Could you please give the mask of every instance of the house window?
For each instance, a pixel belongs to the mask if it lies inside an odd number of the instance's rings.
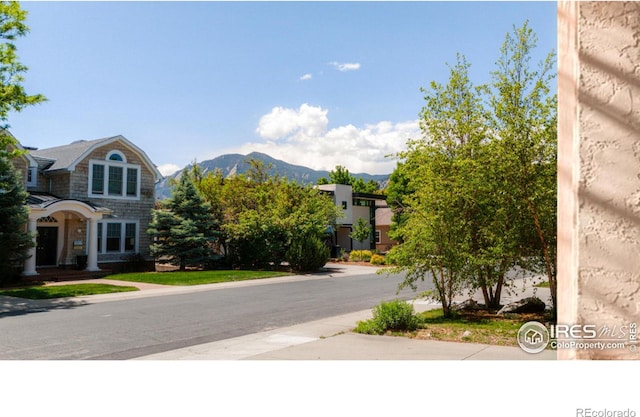
[[[116,166],[109,166],[109,171],[108,194],[111,196],[115,195],[116,196],[122,196],[123,176],[123,168]]]
[[[127,168],[127,184],[126,193],[128,197],[136,197],[138,192],[138,174],[139,170],[136,168]]]
[[[94,164],[92,168],[92,180],[91,178],[92,186],[92,194],[97,194],[101,195],[104,194],[104,179],[105,181],[104,170],[105,166],[98,164]]]
[[[107,221],[98,223],[98,253],[116,253],[135,252],[138,247],[138,222],[115,221],[109,220]],[[106,245],[102,244],[106,241]]]
[[[110,161],[125,162],[127,162],[125,155],[121,152],[116,150],[109,152],[106,159]]]
[[[121,241],[122,223],[108,223],[107,226],[106,251],[109,252],[121,252]]]
[[[97,226],[97,251],[98,253],[102,253],[103,249],[103,244],[102,246],[103,238],[102,239],[103,224],[102,223],[98,223]]]
[[[89,196],[99,198],[118,198],[135,199],[139,198],[140,174],[140,166],[126,163],[126,159],[122,153],[118,151],[113,151],[108,154],[106,161],[91,161],[89,172]]]
[[[136,245],[136,223],[126,223],[125,228],[125,233],[124,252],[130,252],[135,251]]]
[[[347,210],[347,203],[346,201],[342,201],[342,208],[343,210]]]
[[[29,167],[27,173],[27,187],[33,187],[37,186],[37,167]]]
[[[376,230],[375,233],[375,242],[376,244],[380,244],[381,242],[381,232],[380,230]]]

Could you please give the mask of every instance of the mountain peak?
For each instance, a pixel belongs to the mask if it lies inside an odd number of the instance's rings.
[[[212,172],[219,169],[225,177],[246,173],[249,168],[248,159],[255,159],[271,165],[269,172],[302,184],[315,184],[321,178],[328,178],[330,171],[316,170],[302,166],[290,164],[284,161],[276,159],[266,154],[258,152],[252,152],[247,155],[233,154],[227,154],[219,156],[211,160],[203,161],[198,163],[205,171]],[[178,176],[183,170],[181,170],[167,177],[156,185],[156,198],[161,199],[170,197],[171,193],[171,188],[169,185],[169,179]],[[355,177],[360,178],[366,181],[373,180],[385,185],[388,180],[390,175],[351,174]]]

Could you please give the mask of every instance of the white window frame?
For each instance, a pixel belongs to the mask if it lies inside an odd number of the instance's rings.
[[[26,182],[27,187],[35,187],[37,186],[37,182],[38,168],[36,167],[28,167],[27,170],[27,184]],[[31,178],[28,177],[30,176]]]
[[[100,254],[131,254],[139,252],[140,236],[140,231],[139,220],[123,220],[119,219],[117,220],[101,220],[98,224],[102,224],[101,231],[101,237],[102,246],[98,252]],[[107,251],[107,238],[108,224],[121,224],[120,247],[119,251]],[[126,224],[135,224],[135,242],[133,250],[125,251],[126,229]]]
[[[108,160],[90,160],[89,164],[88,187],[88,195],[90,198],[111,199],[138,200],[140,199],[141,180],[141,166],[136,164],[131,164],[124,162],[112,161]],[[122,169],[122,178],[121,195],[113,195],[109,194],[109,167],[116,167]],[[93,192],[93,178],[94,166],[99,165],[104,166],[103,193],[101,194]],[[136,183],[136,192],[135,196],[131,196],[127,195],[128,175],[128,169],[135,169],[137,174]],[[112,154],[118,151],[113,151],[109,153],[108,157]]]
[[[376,245],[377,244],[381,244],[381,240],[382,234],[381,230],[375,230],[374,236]]]

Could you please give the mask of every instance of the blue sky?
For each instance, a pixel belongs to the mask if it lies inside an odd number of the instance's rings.
[[[288,162],[326,170],[342,164],[352,172],[391,173],[396,162],[384,156],[403,149],[408,137],[418,137],[417,118],[424,101],[420,89],[434,80],[446,84],[448,77],[447,63],[454,63],[456,53],[464,54],[471,65],[471,76],[476,83],[488,82],[506,33],[527,21],[538,37],[537,55],[540,59],[556,47],[556,2],[139,2],[24,2],[31,32],[17,42],[19,59],[29,67],[25,83],[28,92],[44,94],[50,101],[9,116],[10,131],[25,145],[43,148],[65,144],[80,139],[93,139],[121,134],[143,148],[165,175],[196,160],[201,161],[226,153],[260,151]]]

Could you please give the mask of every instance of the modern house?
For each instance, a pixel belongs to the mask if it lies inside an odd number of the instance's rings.
[[[150,241],[146,233],[155,201],[155,184],[163,177],[144,151],[121,135],[89,141],[81,140],[67,145],[44,149],[23,148],[28,152],[14,161],[15,168],[20,172],[29,195],[27,203],[29,207],[28,231],[35,233],[36,247],[31,250],[31,256],[25,263],[23,275],[37,275],[40,268],[72,266],[90,271],[100,270],[101,266],[116,269],[132,255],[141,254],[148,258]]]
[[[391,212],[386,203],[386,196],[378,194],[353,193],[352,186],[339,184],[326,184],[317,186],[320,190],[332,196],[335,205],[342,209],[343,215],[337,228],[334,232],[333,241],[334,245],[348,252],[355,250],[377,250],[382,253],[388,251],[394,243],[388,237],[388,233],[391,223]],[[369,240],[362,242],[353,239],[349,236],[353,231],[353,227],[361,217],[368,223],[372,230]]]

